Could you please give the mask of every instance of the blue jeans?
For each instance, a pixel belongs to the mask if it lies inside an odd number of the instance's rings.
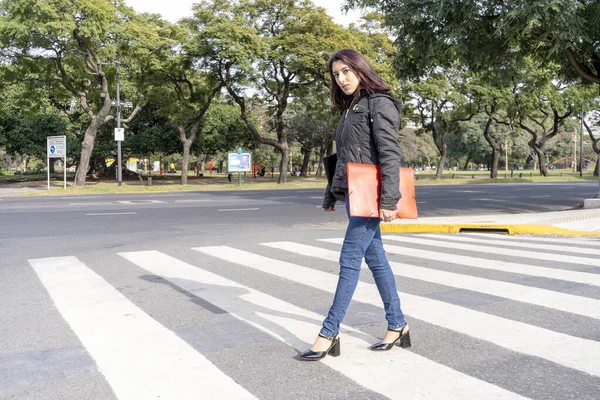
[[[389,329],[393,330],[401,328],[406,324],[401,308],[394,276],[384,251],[381,236],[379,218],[352,217],[349,215],[348,196],[346,196],[346,207],[348,214],[349,222],[342,247],[340,258],[340,272],[333,303],[323,324],[321,334],[327,337],[333,337],[338,333],[340,325],[344,317],[358,283],[363,257],[370,269],[383,302]]]

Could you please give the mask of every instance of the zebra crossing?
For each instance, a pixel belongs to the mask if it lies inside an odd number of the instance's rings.
[[[118,267],[146,280],[147,287],[160,283],[177,322],[178,306],[188,309],[191,300],[213,311],[207,318],[231,318],[243,327],[243,335],[225,346],[216,335],[209,346],[176,330],[177,324],[160,312],[112,284],[113,276],[93,263],[72,255],[27,260],[62,318],[67,323],[112,390],[116,399],[199,399],[250,399],[342,398],[463,399],[600,399],[600,244],[598,240],[551,238],[521,238],[478,235],[384,235],[384,245],[397,281],[403,310],[410,325],[413,347],[407,350],[398,348],[382,354],[368,351],[368,346],[381,338],[385,325],[379,294],[365,266],[347,317],[341,329],[342,355],[315,363],[298,362],[295,356],[313,343],[337,283],[337,264],[342,237],[329,237],[303,241],[258,242],[250,246],[196,246],[177,251],[150,249],[116,252]],[[326,382],[324,388],[307,389],[307,385]]]

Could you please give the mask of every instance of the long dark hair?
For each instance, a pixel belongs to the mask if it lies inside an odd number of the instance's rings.
[[[349,49],[343,49],[334,53],[329,62],[329,70],[332,83],[331,88],[331,101],[333,105],[342,110],[345,106],[344,94],[342,90],[338,85],[333,74],[332,67],[334,62],[340,61],[348,65],[358,78],[360,83],[355,95],[358,96],[361,89],[363,89],[370,95],[376,92],[380,92],[389,93],[391,89],[383,81],[378,75],[370,64],[362,54],[355,50]]]

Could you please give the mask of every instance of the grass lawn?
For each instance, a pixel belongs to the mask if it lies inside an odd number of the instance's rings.
[[[47,178],[46,174],[30,175],[0,175],[0,188],[30,188],[35,190],[24,192],[23,195],[49,194],[54,195],[77,194],[112,193],[143,193],[182,191],[249,190],[313,188],[325,188],[326,184],[325,178],[289,176],[287,184],[281,185],[277,183],[278,175],[261,177],[254,179],[248,174],[242,177],[242,185],[238,186],[237,174],[233,175],[231,184],[228,180],[226,175],[215,173],[211,176],[197,177],[190,175],[186,186],[180,186],[180,174],[152,175],[151,184],[148,176],[124,179],[122,186],[118,186],[116,180],[87,178],[84,189],[79,189],[72,187],[74,174],[70,173],[67,177],[67,189],[63,191],[63,174],[56,174],[51,177],[51,191],[39,190],[47,188]],[[489,178],[489,171],[449,171],[442,174],[442,179],[435,180],[435,171],[418,171],[415,175],[416,185],[459,184],[481,184],[565,181],[596,180],[591,171],[585,172],[582,177],[570,170],[549,170],[549,177],[543,177],[539,175],[539,171],[523,170],[514,172],[511,179],[511,172],[499,171],[497,180]]]

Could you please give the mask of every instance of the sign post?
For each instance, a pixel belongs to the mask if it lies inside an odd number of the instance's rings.
[[[64,173],[64,188],[66,191],[66,164],[67,166],[66,157],[66,136],[47,136],[47,178],[48,192],[50,189],[50,160],[53,158],[64,158],[64,165],[63,169]]]
[[[238,186],[241,186],[242,182],[241,177],[241,172],[251,172],[251,153],[242,153],[242,149],[240,146],[237,150],[237,153],[228,153],[228,172],[238,172]]]

